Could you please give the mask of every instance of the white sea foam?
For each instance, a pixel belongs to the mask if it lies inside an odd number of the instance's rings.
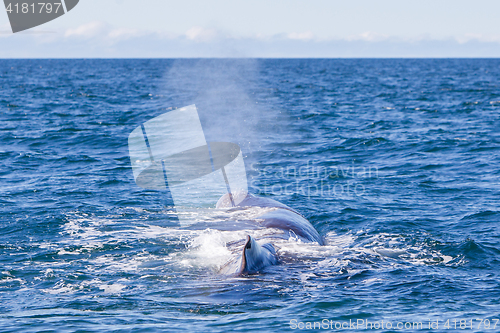
[[[125,285],[118,283],[115,283],[111,284],[103,284],[99,286],[99,289],[103,290],[105,293],[110,294],[118,294],[122,292],[126,287]]]
[[[297,237],[279,238],[275,237],[278,230],[265,228],[261,229],[223,230],[208,228],[197,230],[186,230],[139,223],[125,227],[116,222],[113,217],[99,218],[81,214],[71,217],[63,227],[64,239],[58,244],[46,244],[45,247],[57,251],[58,255],[78,255],[90,251],[97,254],[87,259],[83,258],[79,259],[89,272],[112,273],[120,272],[137,273],[143,277],[154,276],[147,273],[151,269],[168,266],[167,272],[173,269],[181,272],[187,269],[201,270],[217,272],[229,262],[234,262],[239,256],[247,235],[251,235],[261,243],[271,240],[277,251],[279,257],[286,262],[288,258],[294,258],[295,263],[303,262],[304,273],[313,273],[317,270],[322,272],[329,271],[334,274],[348,273],[354,275],[359,268],[350,266],[353,261],[362,262],[366,258],[388,261],[386,266],[388,270],[396,266],[406,264],[420,265],[437,264],[449,265],[457,262],[456,258],[444,255],[424,244],[408,244],[408,238],[397,234],[381,233],[368,236],[367,231],[339,234],[330,231],[324,236],[325,245],[303,242]],[[151,254],[146,249],[125,256],[106,253],[98,254],[105,244],[128,244],[132,241],[161,242],[168,244],[179,244],[173,252],[162,254]],[[207,216],[193,215],[198,221],[219,223],[244,221],[261,212],[262,208],[256,208],[251,212],[244,210],[206,210]],[[101,283],[99,288],[106,293],[118,293],[127,287],[123,284]],[[71,288],[81,288],[64,285],[50,290],[51,293],[70,292]],[[58,261],[60,267],[68,263]],[[310,275],[304,275],[305,280],[309,279]],[[51,267],[57,266],[52,263]]]

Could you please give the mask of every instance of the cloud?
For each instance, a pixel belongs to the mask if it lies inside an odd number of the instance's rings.
[[[210,28],[194,26],[181,34],[163,31],[151,31],[110,26],[100,21],[93,21],[61,33],[5,34],[1,35],[2,45],[0,49],[0,58],[60,58],[125,57],[129,58],[166,57],[170,58],[185,57],[294,57],[336,57],[340,58],[359,57],[500,57],[500,35],[466,34],[459,38],[435,39],[428,35],[405,38],[384,35],[373,32],[367,32],[347,38],[327,39],[320,39],[310,31],[285,33],[274,35],[233,36],[229,33]]]
[[[107,35],[110,39],[127,39],[140,36],[144,34],[145,33],[138,31],[140,30],[125,28],[117,28],[119,29],[114,29],[110,31]]]
[[[5,25],[0,25],[0,38],[5,38],[10,36],[11,34],[12,36],[12,30],[10,25],[8,24],[3,24]]]
[[[195,26],[186,31],[185,35],[189,40],[206,42],[214,39],[218,34],[216,30],[212,29],[207,29],[199,26]]]
[[[500,43],[500,35],[484,34],[477,34],[469,33],[462,36],[456,38],[457,42],[461,44],[462,44],[473,41],[477,41],[491,43]]]
[[[109,29],[107,25],[103,22],[98,21],[94,21],[81,25],[74,29],[68,29],[65,33],[65,37],[80,37],[89,38],[96,37],[100,35],[104,32]]]
[[[306,32],[299,33],[293,32],[288,34],[287,36],[289,39],[296,40],[310,40],[314,38],[314,34],[312,32],[308,31]]]
[[[361,41],[374,42],[378,42],[383,41],[389,39],[389,36],[375,32],[368,31],[358,35],[350,36],[346,38],[344,38],[348,41]]]

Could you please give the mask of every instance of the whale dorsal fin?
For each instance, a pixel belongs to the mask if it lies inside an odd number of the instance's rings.
[[[261,245],[253,238],[248,234],[247,239],[242,251],[241,264],[239,274],[253,274],[257,273],[264,268],[271,265],[276,265],[278,262],[276,252],[273,246],[269,243]]]

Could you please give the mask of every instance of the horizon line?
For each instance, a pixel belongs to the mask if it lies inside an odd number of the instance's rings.
[[[416,56],[386,57],[383,56],[379,57],[375,56],[347,57],[268,57],[195,57],[197,56],[189,57],[80,57],[32,57],[4,57],[6,58],[0,56],[0,60],[141,60],[145,59],[168,60],[177,60],[181,59],[192,60],[241,60],[266,60],[270,59],[275,60],[343,60],[347,59],[360,60],[380,60],[384,59],[393,60],[426,60],[446,59],[453,60],[470,59],[485,60],[500,59],[500,56],[469,57],[467,56],[434,56],[430,57],[422,56]]]

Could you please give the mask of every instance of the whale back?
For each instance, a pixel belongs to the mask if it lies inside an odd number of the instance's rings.
[[[274,208],[254,217],[262,227],[279,229],[292,232],[303,240],[311,242],[316,242],[323,246],[323,240],[319,234],[306,218],[295,210],[275,200],[268,198],[257,197],[245,192],[241,192],[233,194],[233,202],[239,202],[236,206],[242,208],[247,207]],[[232,208],[232,202],[228,193],[221,197],[217,203],[216,208]]]

